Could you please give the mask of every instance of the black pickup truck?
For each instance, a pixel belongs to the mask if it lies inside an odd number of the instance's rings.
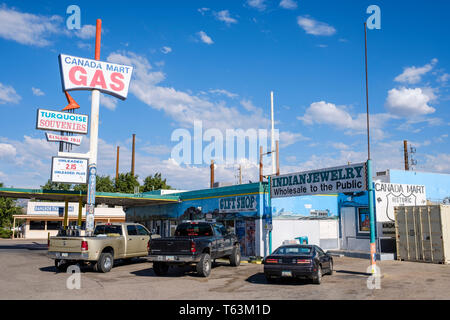
[[[163,275],[167,273],[170,265],[191,264],[196,264],[197,273],[201,276],[206,277],[210,276],[212,261],[219,258],[228,258],[232,266],[239,266],[241,256],[239,243],[235,234],[229,231],[222,225],[214,222],[192,221],[182,223],[177,226],[174,237],[167,237],[152,240],[150,250],[149,261],[153,261],[153,269],[156,275]]]

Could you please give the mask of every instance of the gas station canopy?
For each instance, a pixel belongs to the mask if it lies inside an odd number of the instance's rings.
[[[159,195],[140,193],[136,194],[114,193],[96,192],[96,203],[99,204],[114,205],[127,207],[134,206],[144,206],[177,203],[180,201],[180,197],[175,195]],[[78,202],[81,196],[83,203],[86,203],[86,192],[54,190],[36,189],[4,188],[0,188],[0,197],[23,199],[59,201]]]

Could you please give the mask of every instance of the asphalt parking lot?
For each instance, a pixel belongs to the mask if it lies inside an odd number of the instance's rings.
[[[371,290],[367,288],[368,275],[366,271],[370,261],[355,258],[335,257],[335,272],[333,276],[325,276],[321,285],[315,285],[307,281],[283,281],[273,284],[266,283],[263,272],[263,265],[246,263],[237,268],[230,267],[226,262],[219,262],[215,265],[209,278],[201,278],[188,268],[172,268],[166,277],[157,277],[153,272],[151,264],[144,259],[139,259],[131,263],[118,263],[110,273],[103,274],[94,272],[89,268],[83,268],[81,274],[81,289],[67,289],[66,282],[70,274],[56,272],[52,261],[46,257],[46,241],[0,240],[0,299],[189,299],[223,299],[227,300],[256,299],[345,299],[349,300],[362,299],[450,299],[450,265],[445,265],[390,261],[382,261],[378,263],[381,270],[381,289]]]

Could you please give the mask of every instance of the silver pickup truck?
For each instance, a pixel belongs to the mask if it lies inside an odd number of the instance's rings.
[[[55,265],[58,270],[64,270],[68,265],[78,263],[86,263],[92,265],[95,270],[101,272],[109,272],[112,268],[116,259],[128,259],[147,256],[149,251],[151,238],[160,236],[152,236],[148,230],[142,225],[134,223],[108,223],[106,224],[99,224],[95,227],[94,236],[90,237],[82,236],[60,236],[50,237],[48,245],[48,256],[55,261]]]

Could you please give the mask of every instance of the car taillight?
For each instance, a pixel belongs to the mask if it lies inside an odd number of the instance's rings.
[[[195,253],[196,251],[196,246],[194,241],[191,241],[191,248],[190,249],[191,253]]]
[[[150,249],[150,240],[147,245],[147,250],[149,253]]]
[[[81,244],[81,250],[83,251],[87,251],[88,249],[88,242],[86,241],[82,241]]]
[[[311,262],[311,260],[307,259],[297,259],[297,264],[310,264]]]
[[[265,263],[278,263],[278,260],[276,259],[269,258],[271,259],[266,259]]]

